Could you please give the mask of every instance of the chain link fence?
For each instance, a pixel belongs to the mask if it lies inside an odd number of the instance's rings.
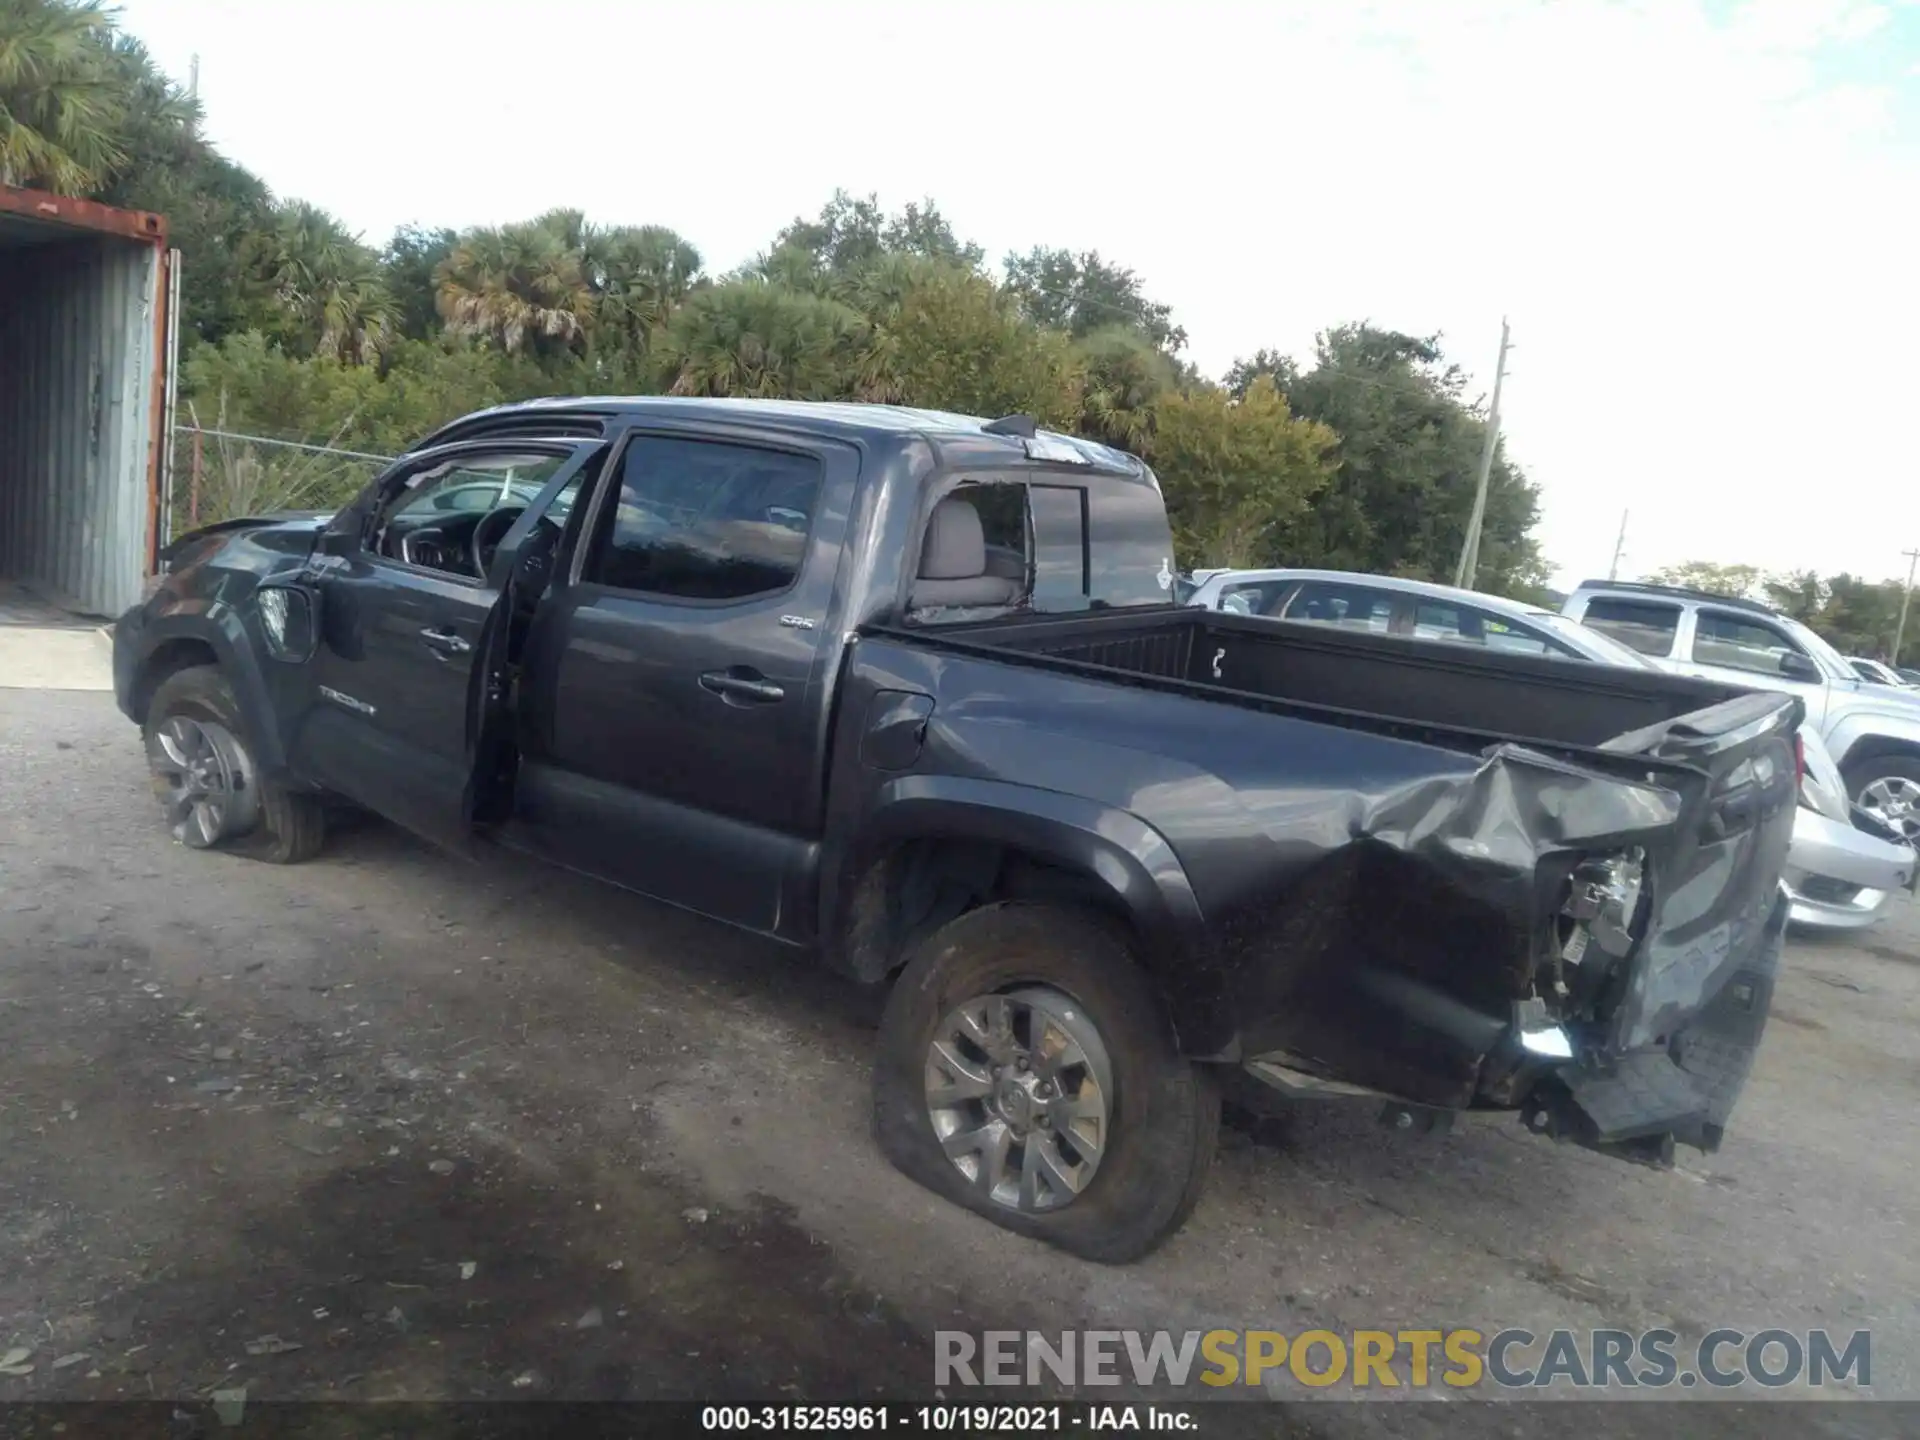
[[[395,457],[190,424],[174,426],[169,536],[224,519],[286,511],[332,511],[352,497]]]

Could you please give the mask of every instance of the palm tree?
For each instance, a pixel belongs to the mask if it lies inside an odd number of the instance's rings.
[[[631,349],[642,350],[701,281],[702,256],[693,245],[667,227],[645,225],[587,232],[583,252],[584,271],[595,296],[595,320]]]
[[[375,253],[352,236],[332,215],[303,201],[281,205],[269,236],[268,284],[303,345],[321,357],[355,365],[371,361],[387,345],[395,331],[397,315]]]
[[[528,222],[475,229],[464,233],[438,271],[437,305],[449,333],[487,341],[512,354],[542,347],[543,341],[569,348],[584,335],[595,309],[595,295],[588,276],[585,255],[588,231],[578,211],[554,211]]]
[[[65,195],[85,194],[99,188],[124,158],[119,132],[127,101],[125,77],[111,50],[112,25],[99,0],[0,0],[0,183],[41,188]]]
[[[1149,454],[1155,426],[1156,404],[1160,397],[1175,390],[1179,379],[1174,363],[1139,330],[1120,325],[1095,330],[1076,343],[1087,374],[1082,397],[1081,432],[1137,454]]]
[[[673,394],[812,399],[880,398],[869,391],[863,371],[869,328],[859,313],[836,301],[780,289],[757,279],[741,279],[697,292],[678,311],[659,338],[657,353]]]

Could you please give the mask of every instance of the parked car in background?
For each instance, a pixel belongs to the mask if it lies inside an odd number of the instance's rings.
[[[1554,656],[1636,666],[1642,661],[1631,649],[1540,606],[1421,581],[1352,572],[1299,569],[1195,571],[1201,582],[1187,604],[1230,613],[1332,625],[1344,629],[1469,645],[1501,653]]]
[[[1656,667],[1636,650],[1609,635],[1550,610],[1501,597],[1419,581],[1349,572],[1277,570],[1209,572],[1188,603],[1234,613],[1407,636],[1439,642],[1642,669]],[[1802,729],[1806,771],[1785,879],[1794,923],[1807,928],[1855,930],[1878,920],[1892,891],[1910,888],[1920,873],[1920,859],[1913,846],[1869,818],[1870,830],[1857,825],[1840,773],[1818,734],[1811,726]]]
[[[1687,589],[1612,581],[1586,581],[1567,599],[1563,613],[1628,645],[1663,670],[1795,693],[1806,703],[1807,723],[1824,741],[1843,777],[1849,799],[1910,843],[1920,842],[1920,692],[1865,682],[1838,652],[1808,627],[1761,604]]]
[[[1900,689],[1914,689],[1914,685],[1897,670],[1883,662],[1863,657],[1843,656],[1859,677],[1871,684],[1878,684]]]

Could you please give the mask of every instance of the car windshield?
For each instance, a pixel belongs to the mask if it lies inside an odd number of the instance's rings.
[[[1540,611],[1528,614],[1529,622],[1561,639],[1578,650],[1586,658],[1598,662],[1638,668],[1657,668],[1645,656],[1607,635],[1556,612]]]

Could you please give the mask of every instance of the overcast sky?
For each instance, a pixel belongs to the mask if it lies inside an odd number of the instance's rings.
[[[998,4],[982,0],[781,3],[415,0],[120,0],[124,22],[179,76],[198,53],[209,137],[276,190],[327,207],[376,244],[406,221],[455,226],[511,220],[564,204],[606,223],[666,223],[696,242],[713,270],[732,268],[840,186],[897,204],[926,195],[994,258],[1038,243],[1094,249],[1137,270],[1189,331],[1192,357],[1211,374],[1262,345],[1306,355],[1318,329],[1358,318],[1414,333],[1443,332],[1449,354],[1489,386],[1503,311],[1516,339],[1503,404],[1508,450],[1544,488],[1543,540],[1563,579],[1606,573],[1623,509],[1631,509],[1624,574],[1690,558],[1890,576],[1920,539],[1920,373],[1920,4],[1913,0],[1646,0],[1432,0]]]

